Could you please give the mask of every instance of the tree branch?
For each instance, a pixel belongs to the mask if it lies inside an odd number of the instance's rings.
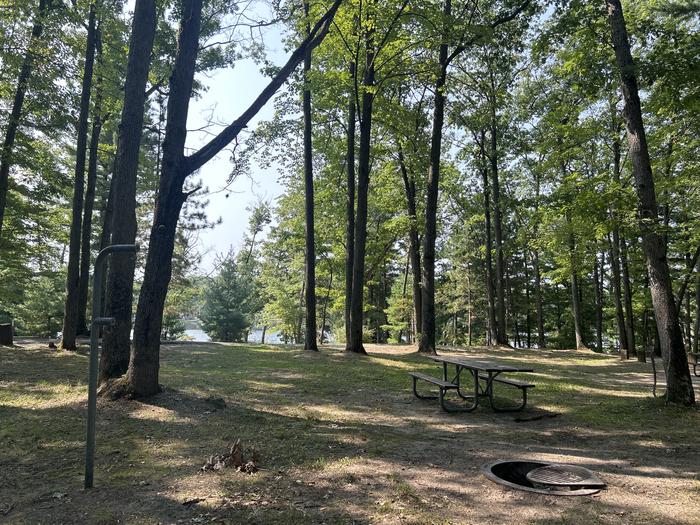
[[[328,32],[332,21],[339,7],[343,0],[335,0],[331,7],[326,13],[316,24],[308,35],[291,55],[286,63],[272,79],[255,100],[241,116],[229,125],[219,134],[198,151],[186,158],[187,168],[187,174],[191,173],[201,167],[215,156],[230,143],[269,100],[286,81],[291,74],[303,60],[306,53],[319,45],[323,40]]]

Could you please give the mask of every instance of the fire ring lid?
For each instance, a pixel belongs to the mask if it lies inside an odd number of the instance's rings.
[[[556,487],[575,487],[602,488],[607,485],[589,470],[583,467],[572,465],[552,464],[533,469],[526,474],[526,479],[534,484]]]

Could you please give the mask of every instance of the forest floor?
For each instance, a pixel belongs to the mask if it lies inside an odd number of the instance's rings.
[[[100,523],[393,524],[556,524],[620,523],[657,524],[700,524],[700,410],[667,407],[649,394],[650,366],[588,352],[469,348],[467,354],[533,366],[535,387],[525,414],[494,413],[485,406],[467,414],[446,415],[435,402],[414,399],[407,371],[421,370],[438,375],[438,367],[406,346],[368,346],[369,357],[344,354],[339,348],[325,348],[317,354],[287,347],[223,344],[175,344],[162,347],[161,378],[165,390],[147,402],[99,400],[95,489],[83,491],[87,352],[62,352],[35,343],[0,349],[0,523]],[[486,479],[479,470],[483,464],[512,457],[572,463],[593,469],[609,486],[594,497],[559,497],[509,490]],[[204,473],[200,469],[211,455],[221,453],[235,440],[258,449],[260,470],[252,475],[232,469]],[[516,418],[546,413],[558,416],[516,423]]]

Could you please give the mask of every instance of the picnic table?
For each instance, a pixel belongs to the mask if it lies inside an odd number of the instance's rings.
[[[527,391],[535,386],[534,384],[503,377],[504,373],[525,373],[534,372],[532,368],[500,363],[493,361],[452,356],[427,356],[432,360],[442,365],[442,379],[418,372],[409,373],[413,380],[413,391],[416,397],[423,399],[439,399],[440,405],[446,412],[471,412],[477,408],[481,399],[488,399],[490,407],[497,412],[505,412],[518,411],[524,409],[527,403]],[[518,406],[500,407],[494,402],[494,382],[519,389],[522,396],[521,402]],[[420,394],[417,389],[417,383],[419,379],[438,386],[439,390],[438,396]],[[464,407],[456,407],[445,402],[445,396],[448,390],[454,390],[461,399],[467,402]],[[450,374],[449,368],[454,366],[454,375]],[[465,375],[470,378],[465,382],[461,379]]]

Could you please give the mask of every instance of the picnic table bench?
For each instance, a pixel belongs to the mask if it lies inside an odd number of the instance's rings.
[[[531,368],[503,364],[491,361],[477,360],[467,358],[450,356],[428,356],[434,361],[441,364],[443,369],[442,379],[419,372],[409,372],[412,378],[414,395],[420,399],[439,399],[440,406],[447,412],[471,412],[478,407],[480,399],[487,398],[492,409],[497,412],[504,412],[517,411],[524,409],[527,403],[527,393],[529,388],[535,388],[534,384],[500,376],[505,373],[534,372]],[[521,393],[521,401],[519,405],[506,407],[497,406],[494,400],[494,383],[498,383],[519,389]],[[438,386],[438,395],[427,395],[419,393],[417,387],[418,379]],[[467,401],[465,406],[458,407],[446,402],[445,397],[448,390],[454,390],[461,399]],[[461,378],[464,373],[471,377],[471,386],[467,383],[461,382]],[[449,364],[454,366],[454,374],[450,380],[448,369]]]

